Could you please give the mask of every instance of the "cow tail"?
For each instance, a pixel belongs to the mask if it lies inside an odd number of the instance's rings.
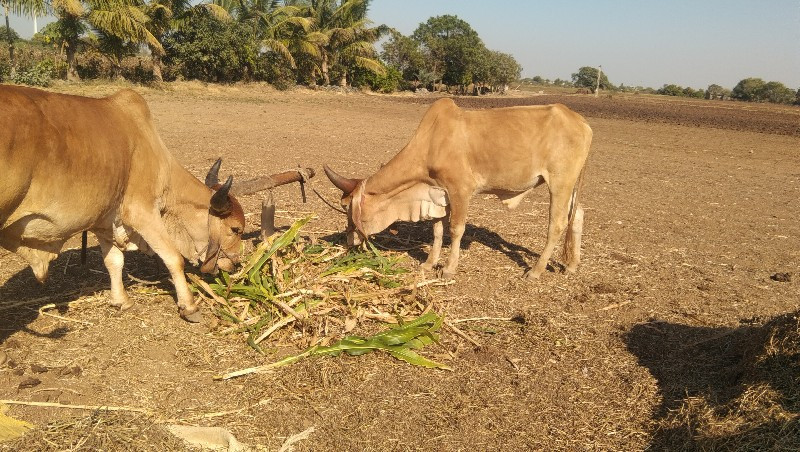
[[[579,194],[582,187],[585,169],[582,169],[573,188],[568,215],[568,222],[566,234],[563,247],[563,257],[565,262],[568,267],[572,265],[577,265],[577,262],[572,262],[580,259],[580,249],[575,252],[574,247],[580,247],[580,242],[582,231],[582,224],[583,220],[582,216],[577,220],[581,223],[576,225],[576,214],[580,207],[579,202]]]

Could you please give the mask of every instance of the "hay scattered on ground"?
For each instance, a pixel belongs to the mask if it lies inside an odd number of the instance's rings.
[[[184,451],[189,450],[181,440],[169,432],[166,427],[147,415],[98,410],[86,416],[64,419],[36,428],[17,440],[6,444],[11,450],[30,451],[52,451],[75,450],[98,451]]]
[[[736,339],[744,343],[742,361],[731,365],[739,367],[740,376],[739,395],[720,405],[705,396],[693,396],[685,398],[677,409],[672,410],[661,420],[656,423],[656,436],[662,444],[673,444],[676,449],[727,450],[800,450],[800,313],[780,316]],[[729,347],[736,340],[725,336],[723,346]]]

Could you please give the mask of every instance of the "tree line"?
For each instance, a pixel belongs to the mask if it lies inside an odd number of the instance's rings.
[[[74,80],[100,78],[123,78],[142,83],[181,79],[223,83],[246,81],[265,81],[281,89],[296,84],[313,85],[364,86],[383,91],[411,88],[446,87],[464,91],[469,84],[485,90],[502,89],[520,76],[521,67],[511,55],[486,49],[478,34],[464,21],[454,16],[431,17],[409,38],[385,25],[374,26],[367,17],[370,0],[212,0],[194,4],[186,0],[0,0],[6,11],[26,15],[53,14],[57,19],[25,42],[7,25],[0,28],[0,39],[8,45],[8,53],[0,54],[0,78],[30,84],[44,84],[51,78]],[[375,44],[384,37],[383,52],[376,51]]]
[[[572,74],[571,81],[559,80],[550,81],[539,76],[522,79],[522,83],[537,85],[550,85],[581,88],[593,93],[598,85],[600,89],[610,92],[628,92],[705,99],[728,100],[736,100],[754,102],[765,102],[783,104],[795,104],[800,105],[800,87],[796,91],[786,87],[783,83],[772,81],[766,82],[760,78],[751,77],[742,80],[732,89],[728,89],[716,84],[711,84],[705,90],[679,86],[675,84],[665,84],[660,88],[656,89],[638,86],[634,87],[621,84],[617,86],[608,81],[607,75],[595,67],[581,67],[577,72]]]

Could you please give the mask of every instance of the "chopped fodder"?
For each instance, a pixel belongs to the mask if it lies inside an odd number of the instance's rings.
[[[199,293],[208,298],[219,321],[218,329],[222,334],[240,334],[252,348],[263,354],[274,350],[264,345],[290,343],[306,351],[280,362],[286,364],[306,356],[316,355],[361,354],[374,350],[383,350],[399,359],[427,367],[447,367],[422,357],[414,351],[436,340],[442,319],[431,311],[433,298],[427,286],[444,283],[437,280],[421,281],[413,279],[418,276],[403,266],[403,255],[387,251],[380,251],[369,242],[360,248],[349,249],[323,241],[301,237],[300,231],[313,217],[307,217],[297,221],[283,234],[271,237],[260,244],[245,262],[241,270],[234,274],[222,273],[211,282],[206,282],[194,275],[189,275]],[[386,323],[400,323],[397,327],[375,334]],[[357,326],[366,333],[358,336],[350,334]]]

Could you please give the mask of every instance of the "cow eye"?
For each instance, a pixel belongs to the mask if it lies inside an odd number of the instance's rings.
[[[242,233],[242,229],[238,227],[235,227],[231,228],[231,230],[234,234],[239,235]]]

